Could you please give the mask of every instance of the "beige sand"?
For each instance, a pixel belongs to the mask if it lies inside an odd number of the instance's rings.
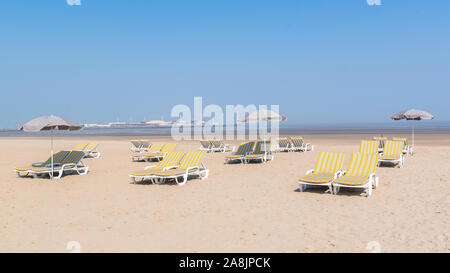
[[[358,150],[359,140],[370,138],[363,135],[317,135],[305,136],[308,141],[316,145],[316,151],[304,153],[277,153],[274,161],[267,164],[223,165],[224,153],[208,154],[205,162],[211,171],[208,180],[190,180],[185,186],[163,185],[131,185],[128,176],[130,170],[141,169],[149,163],[131,163],[128,140],[135,137],[78,139],[74,138],[56,139],[55,144],[58,149],[71,147],[79,141],[94,140],[100,142],[101,159],[86,159],[91,171],[87,176],[70,175],[58,180],[17,178],[13,168],[48,158],[49,144],[48,138],[0,138],[0,252],[70,252],[66,248],[68,241],[80,242],[82,252],[347,252],[368,252],[367,245],[379,245],[381,252],[450,252],[450,139],[448,134],[418,135],[416,154],[408,157],[403,168],[377,168],[377,174],[380,178],[380,186],[369,199],[359,192],[342,191],[337,197],[319,189],[301,193],[297,191],[297,179],[314,166],[319,151],[342,151],[347,153],[346,166],[351,152]],[[199,148],[197,142],[181,142],[180,149]]]

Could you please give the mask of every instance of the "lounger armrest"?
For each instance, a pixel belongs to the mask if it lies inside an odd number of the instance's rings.
[[[148,166],[147,166],[143,169],[146,170],[152,168],[153,168],[157,165],[150,165]]]
[[[164,171],[177,168],[179,166],[168,166],[163,169]]]
[[[314,169],[309,169],[311,170],[307,170],[306,173],[306,174],[310,174],[314,172]]]
[[[187,173],[191,170],[198,169],[200,168],[197,166],[193,166],[195,167],[189,167],[186,169],[186,173]]]

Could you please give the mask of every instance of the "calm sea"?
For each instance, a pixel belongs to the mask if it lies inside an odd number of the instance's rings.
[[[417,133],[450,133],[450,122],[432,121],[398,121],[400,122],[380,123],[356,124],[334,124],[312,125],[280,125],[279,135],[293,135],[300,134],[304,135],[315,134],[386,134],[402,133],[405,134],[410,133],[413,125]],[[137,127],[128,127],[126,128],[90,128],[79,131],[55,131],[55,137],[60,135],[77,137],[84,136],[171,136],[171,128]],[[29,133],[13,129],[0,129],[0,137],[48,137],[50,132],[45,132]],[[192,127],[191,131],[202,132],[202,127]],[[226,128],[222,129],[225,133]]]

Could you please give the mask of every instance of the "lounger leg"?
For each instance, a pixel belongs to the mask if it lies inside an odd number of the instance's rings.
[[[333,194],[333,188],[332,184],[329,184],[329,189],[331,194]]]
[[[372,183],[371,180],[368,184],[367,189],[367,197],[370,197],[372,194]]]
[[[334,185],[334,187],[333,194],[336,195],[338,194],[340,190],[340,186],[336,185]]]

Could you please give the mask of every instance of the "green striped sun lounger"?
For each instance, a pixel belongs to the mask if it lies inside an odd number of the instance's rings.
[[[248,154],[252,152],[255,144],[255,142],[242,142],[239,146],[236,151],[231,153],[231,154],[225,156],[225,163],[229,163],[238,161],[239,162],[244,163],[245,157]]]

